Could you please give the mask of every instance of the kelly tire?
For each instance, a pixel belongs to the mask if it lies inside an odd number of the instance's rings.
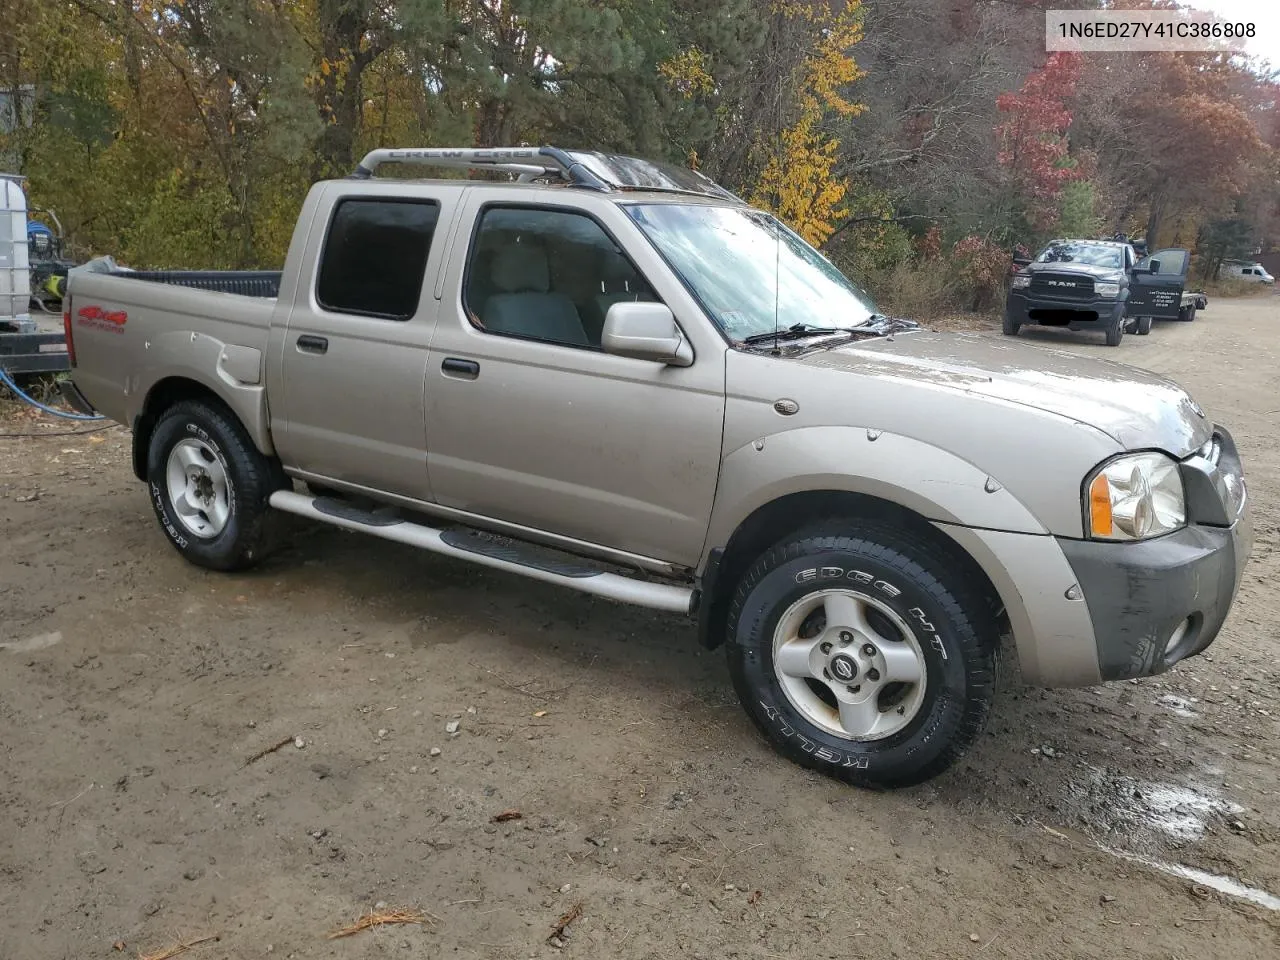
[[[190,563],[213,570],[234,571],[250,568],[264,558],[274,545],[278,515],[267,503],[271,494],[288,483],[278,462],[258,451],[240,423],[223,405],[210,401],[182,401],[163,413],[152,434],[148,448],[147,483],[153,509],[168,540]],[[181,481],[176,476],[184,460],[193,465],[190,470],[215,479],[207,484],[208,500],[198,503],[214,505],[207,513],[191,509],[196,498],[177,491]]]
[[[757,559],[739,583],[729,612],[726,654],[734,688],[754,725],[780,754],[800,765],[858,786],[893,788],[920,783],[941,774],[961,758],[984,730],[998,684],[999,656],[998,632],[992,603],[966,573],[959,557],[926,539],[895,527],[859,521],[829,522],[782,542]],[[817,594],[841,595],[850,590],[865,597],[911,633],[912,647],[923,660],[924,690],[907,725],[879,739],[853,739],[838,734],[797,705],[794,694],[783,687],[795,681],[778,673],[775,636],[791,611]],[[881,637],[888,634],[889,617],[881,615]]]

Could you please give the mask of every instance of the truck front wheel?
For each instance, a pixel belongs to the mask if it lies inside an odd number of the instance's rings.
[[[781,754],[798,763],[854,784],[899,787],[927,780],[953,765],[982,732],[994,696],[999,650],[995,622],[980,590],[930,543],[895,527],[851,521],[824,525],[773,547],[756,561],[738,586],[730,611],[727,652],[731,676],[740,699],[755,725]]]
[[[1107,346],[1112,347],[1118,346],[1122,339],[1124,332],[1124,321],[1122,317],[1116,317],[1105,330],[1105,342]]]
[[[181,401],[164,413],[153,431],[148,449],[147,478],[153,508],[171,544],[190,562],[203,567],[225,571],[244,569],[257,563],[268,551],[274,515],[266,500],[286,482],[278,464],[258,451],[237,419],[221,405],[203,401]]]

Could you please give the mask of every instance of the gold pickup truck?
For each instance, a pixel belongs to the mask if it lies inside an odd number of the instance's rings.
[[[375,150],[350,177],[313,186],[279,275],[133,274],[90,268],[71,272],[66,320],[76,402],[133,428],[133,471],[147,485],[162,532],[189,562],[224,571],[248,567],[266,554],[280,511],[623,602],[695,618],[702,644],[726,648],[731,678],[752,721],[787,758],[855,783],[901,786],[947,769],[979,735],[990,709],[1007,634],[1026,683],[1075,687],[1159,672],[1205,649],[1227,618],[1251,544],[1247,491],[1233,439],[1173,382],[1129,367],[990,336],[934,333],[879,314],[868,296],[786,226],[695,172],[637,159],[551,148]],[[481,169],[487,179],[410,179],[377,175],[386,165]]]

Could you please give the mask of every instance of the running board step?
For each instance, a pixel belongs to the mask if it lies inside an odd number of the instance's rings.
[[[587,561],[538,545],[458,526],[443,530],[406,520],[383,508],[370,511],[336,498],[311,496],[283,490],[272,493],[269,502],[274,509],[448,556],[641,607],[686,614],[692,609],[693,591],[689,587],[645,581],[610,572]]]

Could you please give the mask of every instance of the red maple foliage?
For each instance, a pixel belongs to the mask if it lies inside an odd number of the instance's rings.
[[[1081,168],[1070,157],[1066,134],[1073,118],[1065,102],[1073,95],[1080,78],[1082,63],[1079,53],[1050,53],[1043,68],[1029,74],[1019,92],[999,95],[996,107],[1008,117],[995,128],[1001,146],[997,161],[1009,171],[1029,202],[1029,214],[1035,226],[1043,228],[1050,226],[1056,214],[1056,201],[1063,185],[1082,176]]]

